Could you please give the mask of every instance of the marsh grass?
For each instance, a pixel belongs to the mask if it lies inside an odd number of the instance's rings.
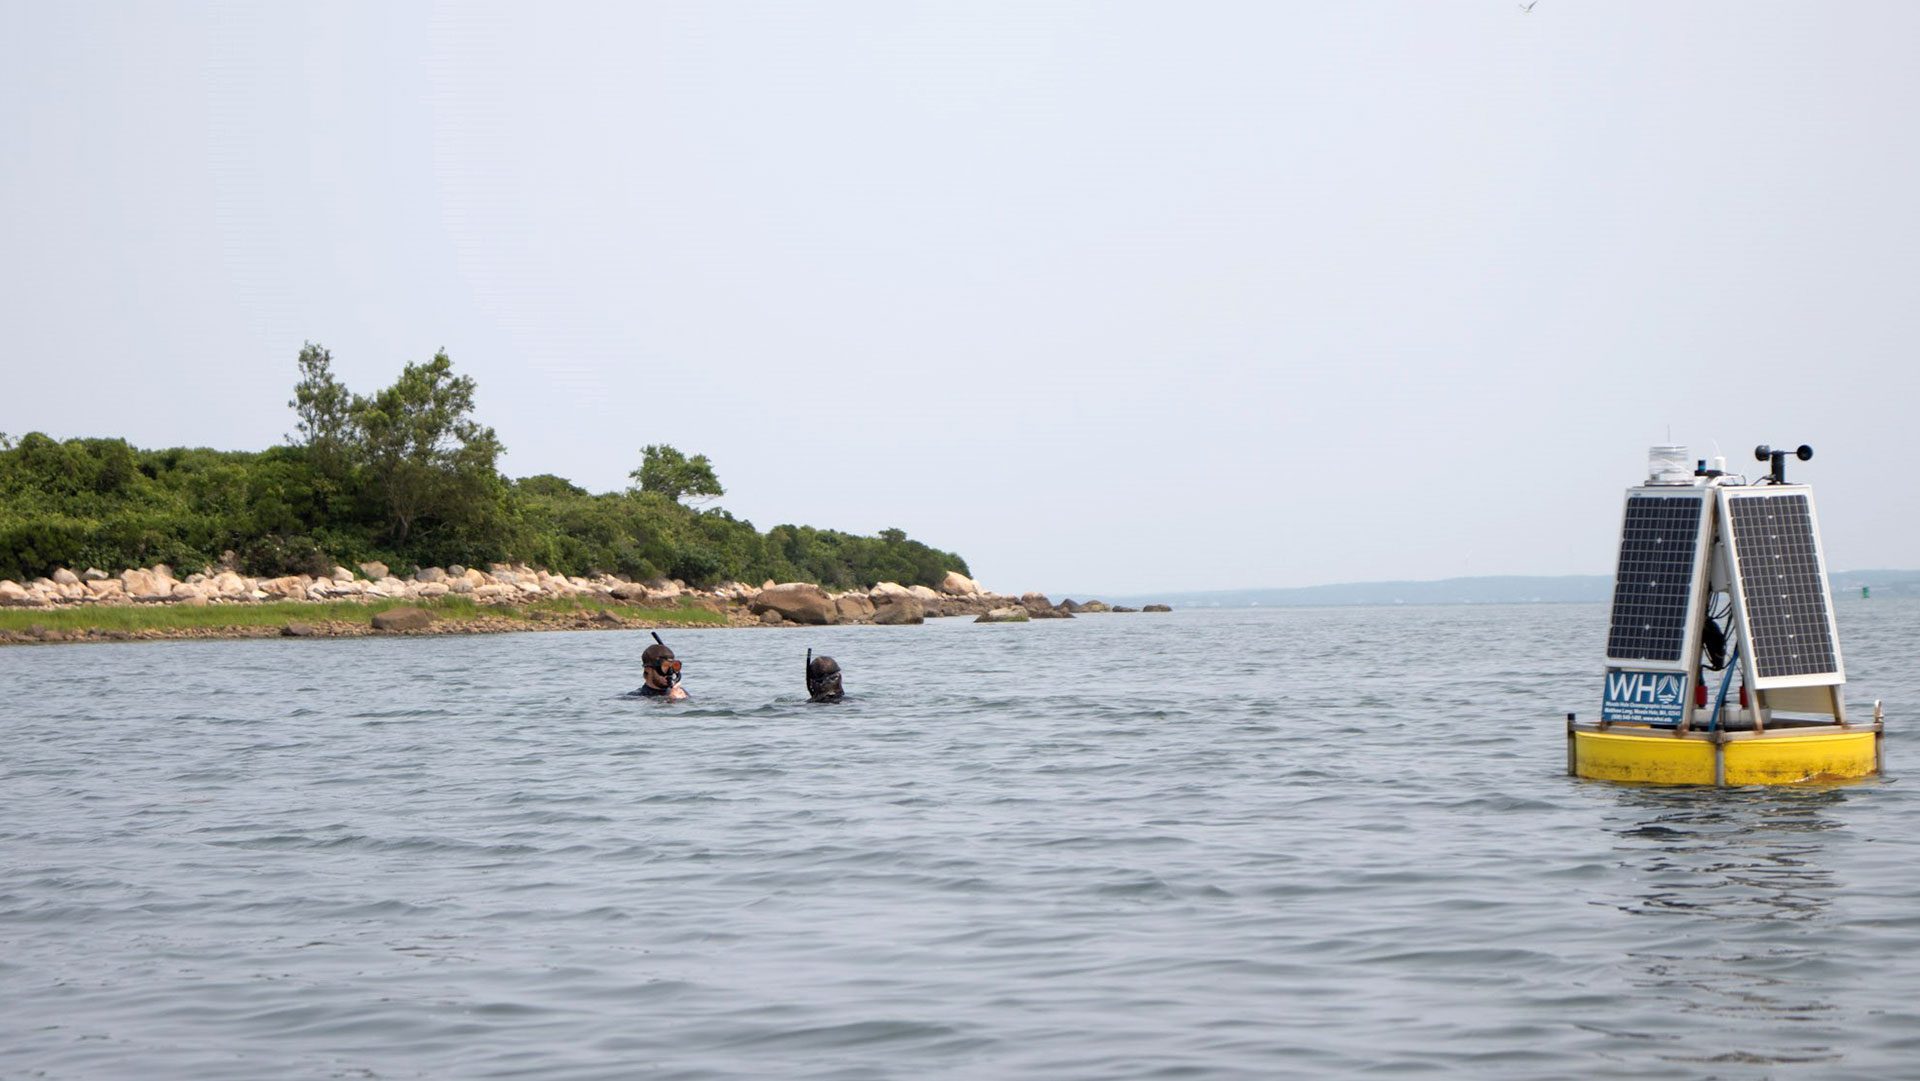
[[[480,605],[466,597],[455,595],[441,598],[414,600],[391,598],[363,602],[310,602],[290,601],[210,605],[198,608],[174,604],[75,607],[51,609],[0,609],[0,631],[25,631],[32,627],[64,631],[180,631],[273,626],[294,622],[366,622],[374,612],[409,606],[425,609],[448,621],[486,617],[531,621],[558,616],[594,615],[604,611],[631,621],[724,625],[727,617],[685,601],[673,609],[602,603],[584,598],[543,598],[524,605]]]

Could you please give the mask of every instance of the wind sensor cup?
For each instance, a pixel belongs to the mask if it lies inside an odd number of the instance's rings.
[[[1802,444],[1795,451],[1775,450],[1764,444],[1756,447],[1755,452],[1756,461],[1770,462],[1770,479],[1772,484],[1785,484],[1785,458],[1790,452],[1801,461],[1809,461],[1813,455],[1813,448],[1809,445]]]

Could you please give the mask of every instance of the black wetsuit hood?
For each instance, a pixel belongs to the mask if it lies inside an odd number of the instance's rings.
[[[823,656],[814,657],[810,650],[805,670],[805,680],[810,699],[814,702],[832,702],[841,700],[844,696],[840,668],[832,657]]]

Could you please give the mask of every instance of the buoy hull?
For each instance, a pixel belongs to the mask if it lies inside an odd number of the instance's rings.
[[[1866,725],[1826,725],[1755,732],[1679,732],[1625,725],[1601,726],[1568,724],[1568,773],[1581,778],[1638,784],[1728,786],[1775,785],[1843,782],[1875,776],[1881,772],[1881,724]]]

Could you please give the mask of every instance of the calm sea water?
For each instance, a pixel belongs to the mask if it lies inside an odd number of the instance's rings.
[[[1094,617],[1033,625],[671,632],[695,698],[682,706],[615,698],[636,684],[644,633],[559,633],[460,638],[49,646],[0,650],[0,1078],[630,1078],[1917,1077],[1920,1068],[1920,800],[1900,770],[1920,758],[1920,603],[1843,602],[1840,617],[1855,707],[1887,699],[1889,780],[1813,790],[1649,790],[1565,778],[1562,715],[1597,710],[1604,611],[1595,606],[1281,610]],[[854,700],[834,708],[802,703],[801,666],[808,645],[839,657]]]

